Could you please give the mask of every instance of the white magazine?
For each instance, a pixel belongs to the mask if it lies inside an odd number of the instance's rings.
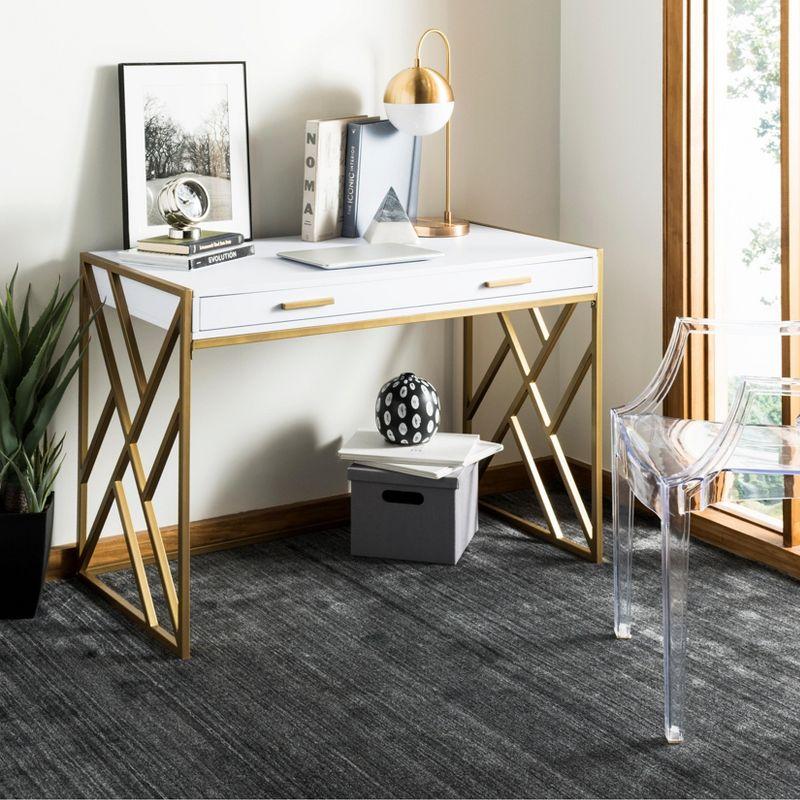
[[[402,446],[387,442],[376,429],[367,428],[358,430],[339,450],[339,457],[345,460],[364,462],[393,462],[457,467],[465,464],[479,439],[477,434],[438,433],[426,444]]]
[[[392,462],[370,462],[359,460],[360,464],[389,471],[432,479],[440,479],[451,475],[463,467],[440,466]],[[476,463],[481,460],[503,450],[503,445],[493,442],[479,441],[474,447],[464,466]]]

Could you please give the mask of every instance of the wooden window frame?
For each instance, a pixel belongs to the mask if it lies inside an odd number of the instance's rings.
[[[708,39],[714,0],[663,0],[663,341],[666,348],[676,316],[713,317],[713,179],[710,146],[713,125],[709,89]],[[780,59],[781,129],[781,309],[783,319],[800,319],[800,0],[781,0],[781,55]],[[731,551],[800,576],[800,501],[785,500],[783,533],[733,512],[713,508],[694,516],[692,534]],[[690,344],[684,365],[664,403],[664,414],[681,418],[709,418],[714,405],[713,355],[710,337],[699,337]],[[782,344],[782,371],[785,376],[800,377],[800,341],[787,337]],[[800,404],[793,399],[783,403],[784,424],[792,424],[800,412]]]

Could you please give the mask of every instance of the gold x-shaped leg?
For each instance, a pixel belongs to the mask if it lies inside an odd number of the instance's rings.
[[[541,349],[532,364],[528,361],[519,336],[509,314],[504,312],[497,314],[504,336],[483,377],[473,391],[473,319],[465,317],[463,330],[464,366],[463,426],[465,431],[471,431],[473,420],[507,356],[511,353],[522,378],[522,384],[501,419],[491,440],[501,442],[510,431],[515,439],[532,487],[545,519],[544,526],[526,519],[488,501],[481,501],[483,507],[525,533],[542,537],[559,547],[598,563],[602,560],[602,482],[601,325],[602,319],[601,296],[599,292],[592,302],[592,338],[554,410],[550,412],[539,389],[539,378],[575,311],[577,303],[566,302],[551,330],[546,324],[538,306],[529,309],[532,322],[541,343]],[[587,508],[558,435],[559,428],[585,378],[591,372],[592,387],[590,432],[592,439],[591,511]],[[545,435],[549,451],[564,485],[585,543],[566,538],[539,467],[517,417],[526,400],[530,401]],[[490,463],[488,458],[480,465],[482,473]]]
[[[123,280],[137,280],[110,263],[81,262],[80,311],[82,325],[92,318],[110,387],[91,440],[89,436],[89,357],[83,359],[79,379],[79,461],[78,526],[79,576],[181,658],[190,657],[189,576],[190,532],[189,493],[189,436],[191,348],[191,291],[165,283],[157,287],[176,296],[175,312],[148,377],[145,370],[127,304]],[[116,505],[141,606],[137,606],[107,584],[92,566],[92,559],[112,506]],[[175,349],[178,348],[179,394],[149,473],[145,471],[138,443]],[[179,497],[177,541],[177,587],[173,577],[163,535],[155,513],[153,497],[177,440]],[[88,527],[88,486],[98,455],[115,412],[125,440],[111,473],[93,521]],[[139,402],[135,413],[131,416],[106,316],[107,307],[102,303],[95,270],[106,272]],[[135,530],[123,479],[130,466],[146,527],[149,550],[145,555]],[[155,564],[169,620],[166,627],[160,623],[144,563],[150,559]],[[82,346],[87,350],[90,336],[86,333]]]

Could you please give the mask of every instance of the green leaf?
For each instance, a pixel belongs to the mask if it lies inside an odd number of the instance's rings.
[[[88,329],[89,322],[87,325],[75,332],[58,359],[50,368],[39,388],[40,394],[46,394],[55,384],[58,379],[64,371],[75,349],[80,345],[81,337]]]
[[[47,305],[30,331],[25,344],[25,357],[27,361],[32,360],[32,353],[37,352],[48,332],[50,328],[55,310],[59,301],[60,277],[57,285]]]
[[[57,476],[61,469],[65,456],[61,455],[60,459],[54,459],[43,472],[42,479],[38,493],[41,499],[41,505],[44,506],[51,492]]]
[[[23,346],[29,334],[30,328],[30,302],[32,287],[29,283],[25,298],[22,315],[19,325],[19,334],[21,343]]]
[[[5,308],[0,304],[0,339],[4,341],[3,359],[0,365],[0,379],[4,380],[8,387],[15,386],[19,378],[21,369],[22,359],[20,344],[16,328],[9,319]]]
[[[20,446],[20,441],[16,431],[11,421],[11,415],[10,402],[4,384],[0,380],[0,449],[5,453],[12,453],[17,451]]]
[[[4,452],[0,449],[0,487],[3,484],[6,474],[10,471],[11,467],[11,458]]]
[[[23,441],[23,449],[27,452],[32,452],[42,438],[71,380],[78,368],[85,351],[82,351],[80,357],[70,368],[64,378],[43,397],[39,400],[33,422],[32,428]]]
[[[10,457],[0,452],[0,480],[9,470],[13,472],[20,487],[25,495],[30,511],[37,513],[43,510],[50,495],[56,478],[63,464],[64,456],[62,455],[64,436],[55,444],[55,438],[45,434],[41,443],[30,456],[21,449]]]
[[[14,288],[19,268],[18,264],[15,269],[10,282],[6,287],[6,312],[12,324],[12,326],[16,331],[17,325],[14,310]]]
[[[27,372],[19,383],[15,395],[14,424],[19,434],[24,435],[29,420],[35,407],[37,396],[37,390],[47,373],[47,368],[52,355],[50,344],[54,347],[59,333],[53,328],[34,359]]]
[[[27,372],[41,349],[46,347],[45,370],[49,364],[63,330],[69,312],[72,305],[72,289],[59,298],[50,313],[47,326],[34,336],[32,332],[22,349],[22,363],[23,372]]]
[[[7,289],[13,296],[13,290],[18,273],[19,269],[19,263],[15,267],[10,283],[7,285]]]
[[[16,453],[8,462],[12,471],[15,475],[19,485],[25,495],[29,509],[33,513],[37,513],[42,510],[39,505],[29,472],[30,463],[23,451],[21,455],[24,460],[23,465],[24,469],[17,464]]]
[[[20,485],[27,499],[28,507],[30,513],[40,513],[43,509],[43,505],[39,498],[35,487],[32,480],[32,472],[30,463],[23,451],[23,456],[25,460],[25,470],[14,466],[14,468],[19,478]]]

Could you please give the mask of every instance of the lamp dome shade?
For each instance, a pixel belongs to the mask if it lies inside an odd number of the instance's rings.
[[[384,96],[384,104],[388,118],[397,129],[410,134],[422,136],[430,134],[442,128],[449,121],[454,109],[453,91],[448,81],[436,70],[425,67],[413,67],[404,70],[393,77],[387,86]]]

